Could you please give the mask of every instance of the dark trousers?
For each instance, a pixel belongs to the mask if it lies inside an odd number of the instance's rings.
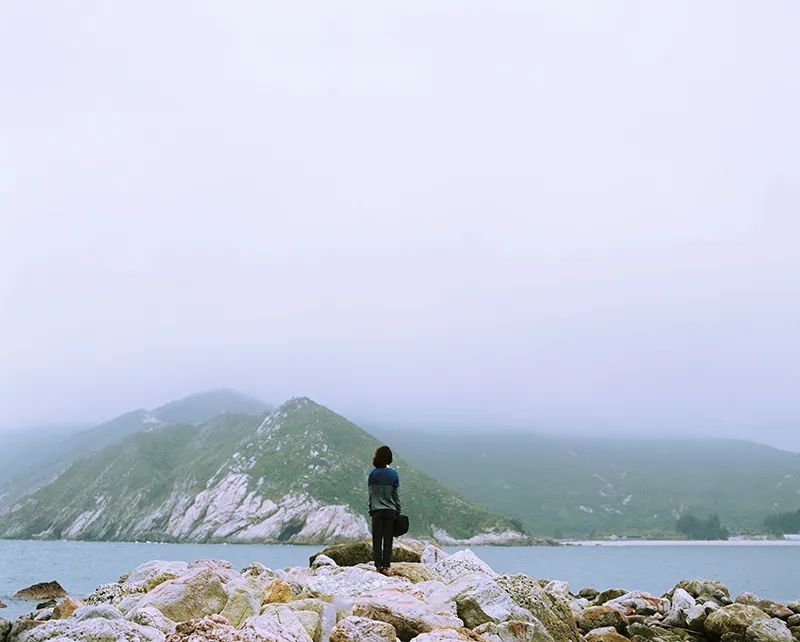
[[[389,568],[391,564],[393,535],[396,513],[392,510],[377,510],[372,512],[372,526],[373,554],[375,562],[375,566],[379,568],[383,567]]]

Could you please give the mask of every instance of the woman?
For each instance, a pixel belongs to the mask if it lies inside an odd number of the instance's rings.
[[[388,575],[391,563],[395,517],[401,510],[398,490],[399,484],[399,476],[396,471],[388,467],[392,462],[392,451],[388,446],[384,445],[376,449],[373,461],[373,468],[368,477],[369,503],[369,511],[372,522],[373,552],[376,569],[384,575]]]

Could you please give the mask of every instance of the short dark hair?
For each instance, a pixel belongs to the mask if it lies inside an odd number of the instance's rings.
[[[393,457],[391,449],[387,445],[382,445],[376,449],[373,461],[373,466],[377,468],[383,468],[392,463]]]

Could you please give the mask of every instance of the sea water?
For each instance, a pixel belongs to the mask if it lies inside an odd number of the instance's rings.
[[[567,580],[574,592],[584,587],[642,590],[660,595],[681,579],[703,577],[723,581],[730,589],[733,596],[745,590],[783,603],[800,598],[800,542],[729,542],[707,543],[671,542],[618,542],[601,544],[582,542],[575,545],[555,547],[499,547],[477,546],[471,549],[498,572],[524,573],[536,578]],[[0,600],[9,606],[0,610],[0,618],[12,619],[31,610],[35,604],[11,598],[17,590],[38,582],[56,580],[73,596],[81,597],[93,591],[97,585],[115,581],[122,574],[149,560],[175,560],[218,559],[229,560],[237,569],[257,561],[271,568],[307,565],[309,556],[322,547],[284,545],[180,544],[54,541],[0,540]]]

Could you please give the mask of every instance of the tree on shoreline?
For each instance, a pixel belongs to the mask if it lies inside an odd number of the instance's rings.
[[[790,511],[768,516],[764,520],[764,525],[772,534],[780,536],[786,533],[800,533],[800,508],[796,511]]]
[[[676,530],[692,540],[724,540],[729,538],[729,531],[721,525],[720,519],[717,514],[712,514],[705,520],[700,519],[692,515],[685,515],[680,517],[676,523]]]

